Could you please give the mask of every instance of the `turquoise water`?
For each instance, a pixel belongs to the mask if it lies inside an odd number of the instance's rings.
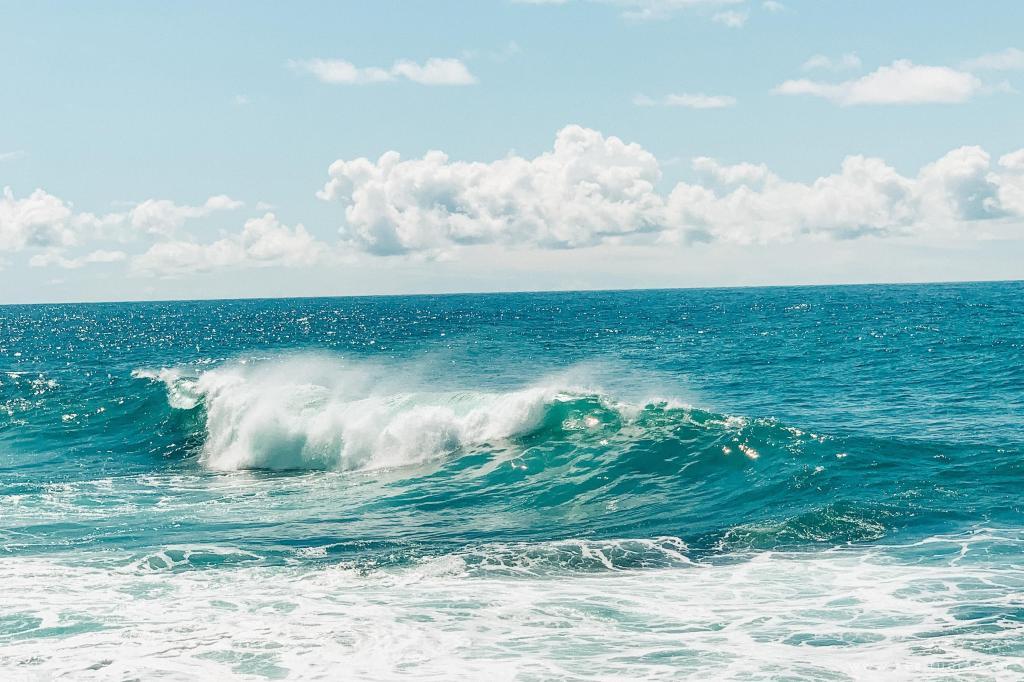
[[[6,679],[298,678],[589,679],[709,677],[713,679],[1016,679],[1024,667],[1024,283],[436,296],[0,307],[0,667]]]

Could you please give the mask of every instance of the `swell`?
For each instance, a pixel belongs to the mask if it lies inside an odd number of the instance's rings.
[[[558,538],[680,537],[697,553],[872,542],[908,531],[934,534],[980,522],[1010,521],[1022,510],[1006,503],[1023,471],[1018,457],[997,448],[966,450],[939,443],[826,434],[791,426],[772,419],[724,415],[664,399],[626,401],[578,382],[550,381],[509,391],[439,390],[393,369],[370,368],[326,359],[295,359],[231,364],[199,372],[174,369],[136,372],[136,378],[154,383],[166,392],[166,404],[203,468],[221,471],[334,471],[351,475],[343,485],[344,511],[319,516],[318,527],[329,545],[333,520],[341,534],[372,540],[335,543],[340,554],[366,552],[380,533],[394,540],[374,555],[417,556],[425,543],[542,542]],[[314,508],[313,490],[303,482],[305,497]],[[327,496],[324,506],[338,505],[337,496]]]
[[[690,555],[869,542],[950,532],[978,524],[1016,526],[1024,515],[1019,491],[1024,459],[1015,444],[969,445],[900,438],[881,438],[800,428],[769,418],[731,416],[663,398],[625,400],[623,392],[594,390],[586,381],[555,377],[526,387],[459,390],[395,366],[349,363],[333,358],[292,357],[134,371],[134,378],[113,379],[104,405],[85,403],[68,378],[23,377],[5,383],[4,390],[34,406],[15,415],[30,424],[9,429],[0,446],[0,465],[6,472],[0,495],[18,501],[7,514],[19,532],[0,541],[19,553],[84,542],[109,547],[148,546],[153,538],[127,536],[124,528],[145,527],[165,546],[223,545],[227,538],[246,537],[246,550],[272,561],[323,546],[332,561],[360,556],[372,562],[411,561],[425,554],[497,542],[516,547],[571,539],[680,538]],[[14,452],[12,466],[3,461],[4,447]],[[12,448],[40,453],[27,460]]]

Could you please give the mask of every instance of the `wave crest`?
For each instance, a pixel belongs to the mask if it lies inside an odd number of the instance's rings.
[[[138,370],[133,375],[165,384],[170,406],[176,409],[191,410],[201,406],[205,413],[206,436],[201,455],[202,464],[216,470],[268,469],[273,470],[311,469],[348,470],[391,468],[427,463],[459,451],[497,444],[534,431],[544,423],[553,404],[573,401],[589,394],[583,391],[555,386],[538,386],[506,392],[389,392],[370,371],[323,360],[298,359],[275,363],[230,365],[191,375],[180,369]],[[566,428],[585,428],[601,421],[595,417],[584,417]]]

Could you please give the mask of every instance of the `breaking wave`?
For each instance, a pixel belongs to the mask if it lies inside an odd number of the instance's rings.
[[[134,371],[133,376],[159,382],[166,387],[168,404],[176,410],[203,411],[205,434],[200,458],[204,465],[215,470],[351,470],[393,468],[421,464],[486,447],[500,447],[537,432],[596,432],[637,419],[646,412],[684,411],[681,404],[660,400],[641,406],[615,401],[596,390],[568,385],[544,384],[503,392],[470,391],[390,390],[394,384],[373,371],[322,359],[303,358],[264,363],[238,363],[197,373],[173,368]],[[756,458],[754,450],[740,444],[740,451]]]
[[[397,513],[402,523],[387,523],[389,542],[375,540],[355,546],[345,540],[325,551],[334,559],[357,554],[385,563],[403,563],[422,553],[424,538],[446,543],[447,552],[476,539],[531,542],[559,538],[679,537],[689,546],[689,558],[756,550],[878,542],[907,532],[929,533],[964,522],[958,506],[967,503],[990,509],[1016,486],[1021,466],[997,452],[979,451],[959,467],[948,467],[947,446],[941,442],[828,433],[792,426],[771,418],[726,415],[667,399],[627,400],[579,381],[556,377],[533,385],[503,390],[451,390],[397,367],[348,364],[337,358],[297,356],[249,362],[237,361],[199,371],[181,368],[134,372],[162,389],[157,399],[176,452],[212,471],[276,471],[373,472],[373,476],[348,477],[342,489],[326,478],[322,484],[299,479],[287,487],[345,528],[371,527]],[[338,515],[335,495],[341,490],[360,510]],[[1008,509],[985,520],[1000,523],[1016,511]]]

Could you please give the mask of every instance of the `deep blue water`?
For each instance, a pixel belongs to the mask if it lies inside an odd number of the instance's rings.
[[[821,287],[12,306],[0,307],[0,575],[13,589],[0,603],[0,666],[25,675],[67,673],[97,665],[88,675],[310,677],[345,668],[365,678],[501,675],[519,679],[700,675],[803,678],[967,674],[1002,678],[1024,673],[1013,658],[1024,654],[1024,283]],[[155,642],[189,641],[171,657]],[[581,591],[559,607],[557,595]]]

